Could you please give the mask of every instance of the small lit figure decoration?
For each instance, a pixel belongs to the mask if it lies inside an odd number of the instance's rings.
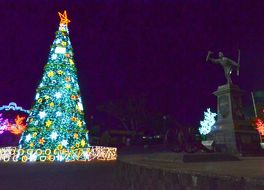
[[[199,129],[200,134],[205,135],[206,135],[210,133],[212,129],[212,127],[215,123],[216,122],[215,118],[217,114],[210,111],[210,107],[209,109],[208,107],[207,112],[204,112],[204,120],[202,121],[200,121],[200,125],[201,125]]]

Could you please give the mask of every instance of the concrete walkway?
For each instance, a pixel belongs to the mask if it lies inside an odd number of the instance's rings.
[[[225,175],[240,177],[246,177],[262,179],[264,183],[264,157],[240,157],[241,161],[228,161],[208,162],[188,163],[184,163],[180,160],[175,160],[172,162],[169,161],[169,159],[162,159],[160,155],[164,155],[164,158],[169,157],[177,153],[155,153],[151,154],[145,155],[147,154],[134,155],[124,156],[119,159],[124,160],[128,162],[137,163],[137,164],[151,167],[161,169],[171,170],[186,171],[212,174],[217,175],[222,175],[227,176]],[[155,159],[148,159],[148,157],[155,157],[153,156],[160,157],[160,159],[153,160]]]
[[[249,189],[246,187],[254,187],[254,189],[264,189],[264,157],[240,157],[241,161],[229,161],[207,162],[200,162],[184,163],[180,160],[175,159],[173,160],[168,158],[175,156],[176,153],[171,153],[161,152],[163,153],[144,154],[123,156],[119,158],[119,162],[125,163],[139,167],[154,170],[166,172],[171,173],[177,173],[178,176],[182,174],[185,175],[190,175],[193,180],[195,176],[201,176],[204,178],[217,180],[228,181],[228,180],[237,181],[240,185],[240,187],[244,186],[243,190],[244,189]],[[199,189],[197,183],[199,182],[195,182],[194,186],[197,186],[197,189]],[[157,159],[150,159],[152,158],[159,158]],[[243,186],[241,184],[243,180]]]
[[[116,161],[92,161],[90,162],[64,163],[56,163],[58,162],[50,163],[14,163],[10,162],[6,163],[0,163],[0,190],[68,190],[113,190],[114,170],[116,166]]]

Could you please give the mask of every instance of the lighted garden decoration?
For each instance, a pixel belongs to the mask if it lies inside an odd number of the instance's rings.
[[[215,118],[217,114],[210,111],[210,109],[209,107],[205,113],[204,111],[204,120],[202,121],[200,121],[200,126],[199,131],[201,135],[206,135],[210,133],[212,129],[212,127],[215,123],[216,122]]]
[[[0,111],[7,111],[11,110],[16,111],[20,111],[25,113],[28,114],[30,113],[30,111],[22,108],[23,107],[17,106],[18,105],[14,102],[10,102],[8,105],[4,105],[0,107]]]
[[[67,17],[66,10],[62,13],[59,13],[60,21],[59,28],[54,41],[51,47],[47,63],[44,69],[44,73],[36,92],[35,101],[33,106],[27,119],[27,127],[21,137],[18,148],[12,147],[0,150],[0,160],[8,161],[12,160],[25,162],[32,161],[88,161],[95,158],[99,159],[108,160],[116,159],[116,148],[104,147],[90,147],[88,139],[88,131],[85,123],[83,106],[78,81],[77,73],[73,57],[73,51],[69,36],[68,25],[70,21]]]
[[[9,118],[4,119],[2,113],[0,113],[0,136],[2,133],[3,135],[5,131],[9,131],[11,133],[16,135],[20,135],[25,131],[26,127],[25,121],[26,117],[19,115],[21,114],[16,115],[16,117],[14,120]],[[9,110],[15,111],[24,112],[24,114],[29,114],[29,110],[26,110],[19,106],[14,102],[10,102],[8,105],[4,105],[0,107],[0,111],[2,112],[11,111]]]
[[[3,134],[7,129],[8,131],[8,120],[7,119],[3,119],[2,114],[0,114],[0,135]]]
[[[256,127],[256,128],[262,137],[264,134],[264,124],[263,120],[262,120],[259,118],[257,118],[255,123]]]

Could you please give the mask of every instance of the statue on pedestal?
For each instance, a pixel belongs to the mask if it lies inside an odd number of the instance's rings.
[[[206,60],[207,62],[210,61],[215,64],[218,64],[222,66],[224,70],[226,79],[228,84],[232,84],[231,76],[230,76],[232,72],[232,69],[235,67],[237,71],[237,75],[239,75],[240,59],[240,52],[239,50],[238,61],[236,62],[224,56],[225,55],[221,52],[219,52],[219,58],[217,59],[211,57],[211,55],[214,53],[210,51],[209,50]]]
[[[209,51],[206,59],[207,63],[209,61],[215,64],[218,64],[222,66],[224,70],[225,76],[227,80],[227,84],[219,86],[217,90],[213,93],[217,98],[217,120],[214,126],[214,130],[208,135],[208,140],[213,140],[218,148],[221,152],[228,152],[234,154],[239,154],[243,155],[260,153],[261,152],[259,135],[255,128],[251,125],[249,121],[245,119],[243,111],[242,100],[242,96],[243,92],[238,85],[232,84],[231,75],[233,69],[236,69],[238,75],[239,75],[240,59],[240,50],[238,53],[238,61],[236,62],[224,56],[222,52],[219,52],[219,58],[212,58],[211,56],[214,52]]]

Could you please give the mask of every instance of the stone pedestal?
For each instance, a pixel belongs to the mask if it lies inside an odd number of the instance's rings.
[[[242,95],[243,91],[236,85],[230,84],[219,86],[217,90],[213,94],[217,96],[217,111],[218,117],[216,122],[212,129],[212,131],[208,138],[215,141],[216,149],[222,152],[226,152],[234,154],[247,154],[256,153],[261,151],[260,146],[260,138],[258,133],[255,128],[251,125],[249,121],[246,121],[243,113],[242,100]]]

